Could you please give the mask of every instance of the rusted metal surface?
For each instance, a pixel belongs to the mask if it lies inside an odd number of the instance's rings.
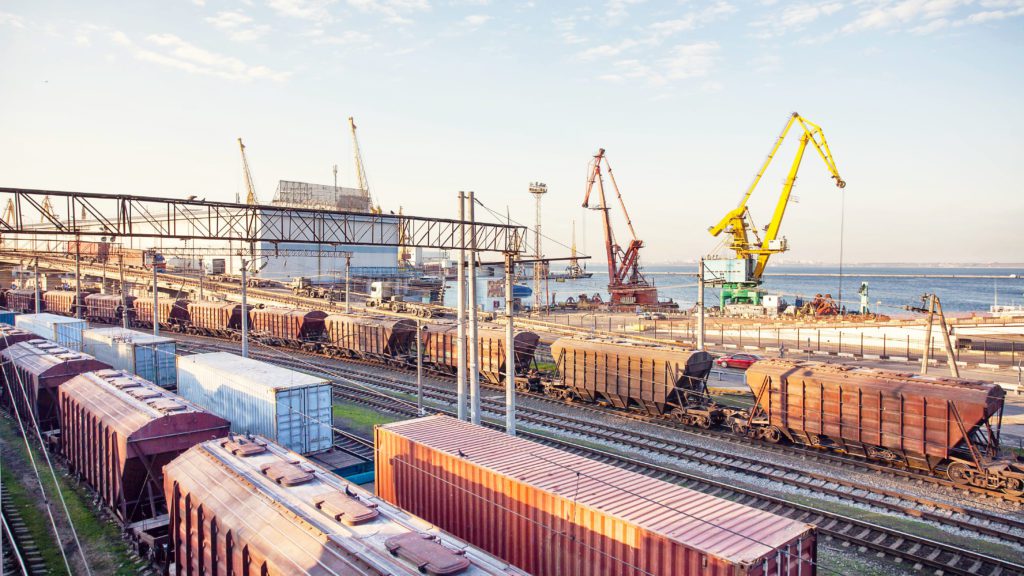
[[[127,308],[130,322],[134,317],[134,304],[137,300],[135,296],[130,296],[95,294],[85,296],[86,318],[92,321],[98,321],[110,324],[116,324],[121,323],[126,306]]]
[[[6,291],[6,295],[7,309],[21,313],[35,312],[35,301],[36,293],[34,289],[18,289]],[[40,310],[45,310],[45,290],[40,290]]]
[[[454,373],[458,370],[457,327],[447,324],[431,324],[423,334],[425,362],[443,370]],[[505,369],[505,333],[501,330],[479,328],[478,333],[479,351],[478,366],[480,374],[489,382],[496,383],[504,381]],[[515,346],[516,374],[523,374],[529,369],[534,359],[539,338],[536,333],[528,331],[517,331],[514,336]]]
[[[164,490],[170,509],[171,554],[178,575],[223,574],[307,575],[314,576],[449,574],[525,576],[522,572],[415,517],[409,515],[317,465],[261,438],[250,439],[234,436],[197,445],[165,467]],[[277,472],[282,467],[300,470],[309,478],[295,484],[279,483],[263,471]],[[410,536],[436,546],[423,555],[423,547],[404,540]]]
[[[33,333],[7,325],[0,324],[0,351],[20,342],[39,339],[39,336]]]
[[[251,328],[254,335],[269,344],[274,345],[286,344],[295,346],[305,343],[317,342],[323,338],[327,313],[321,311],[301,310],[273,307],[258,309],[253,309],[250,313],[252,321]]]
[[[382,316],[364,317],[342,314],[331,314],[325,318],[325,345],[327,350],[336,354],[364,358],[368,358],[403,363],[411,358],[415,351],[416,324],[413,320]]]
[[[705,382],[712,368],[713,360],[709,353],[698,351],[687,351],[660,346],[617,343],[588,339],[560,338],[551,345],[551,351],[563,383],[583,399],[591,402],[606,401],[619,408],[638,407],[650,414],[658,415],[667,413],[677,406],[687,404],[682,396],[688,391],[703,395]]]
[[[229,337],[241,330],[242,306],[239,304],[219,302],[203,301],[199,302],[189,302],[187,306],[190,318],[189,330],[195,333],[207,335]]]
[[[680,575],[808,575],[816,573],[816,532],[813,527],[752,508],[444,416],[433,416],[376,427],[376,493],[386,500],[420,516],[535,575],[619,576]]]
[[[80,292],[60,290],[52,290],[46,292],[43,296],[43,300],[45,304],[44,308],[49,312],[71,316],[75,316],[78,309],[85,307],[86,292]]]
[[[189,303],[187,299],[159,298],[157,302],[157,318],[161,326],[167,328],[182,328],[190,323]],[[136,324],[145,327],[153,327],[153,302],[151,297],[144,297],[134,300],[133,305]]]
[[[828,446],[866,457],[896,461],[921,469],[934,470],[936,465],[952,456],[969,457],[963,444],[967,435],[982,428],[989,418],[1001,413],[1005,392],[995,383],[916,375],[836,364],[793,360],[763,360],[754,364],[746,373],[747,385],[755,395],[760,412],[755,412],[753,422],[765,420],[791,439],[807,444]]]
[[[13,415],[12,400],[19,416],[27,427],[38,421],[39,430],[45,432],[60,426],[58,396],[58,388],[65,382],[82,373],[110,368],[108,365],[80,352],[75,352],[42,339],[20,342],[0,352],[5,380],[3,403]]]
[[[59,387],[61,421],[61,448],[71,471],[91,486],[123,524],[156,517],[167,511],[163,497],[163,467],[194,444],[228,435],[230,423],[143,379],[118,370],[100,370],[76,376]]]

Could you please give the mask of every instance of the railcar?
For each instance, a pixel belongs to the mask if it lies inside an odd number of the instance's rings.
[[[88,355],[73,351],[43,339],[22,341],[1,351],[5,381],[3,404],[14,417],[20,418],[27,428],[32,427],[46,433],[60,426],[58,396],[58,389],[64,383],[82,373],[110,368],[108,365]]]
[[[605,403],[621,409],[638,409],[652,416],[669,416],[690,425],[706,428],[723,423],[726,413],[711,402],[706,387],[706,381],[713,365],[713,359],[707,352],[683,350],[676,348],[617,342],[595,339],[562,338],[552,343],[551,350],[559,375],[553,386],[549,385],[548,393],[570,399],[580,399],[586,402]]]
[[[408,366],[415,356],[416,330],[415,320],[383,316],[365,317],[342,314],[332,314],[325,317],[325,340],[323,349],[327,354],[338,357],[348,357],[374,360],[400,366]]]
[[[43,296],[43,301],[48,312],[70,316],[76,316],[80,310],[85,311],[87,293],[65,290],[52,290],[46,292]]]
[[[28,313],[36,311],[36,293],[35,289],[15,289],[9,290],[6,294],[6,303],[9,310],[19,313]],[[40,301],[40,311],[46,310],[45,297],[46,291],[40,289],[39,295]]]
[[[187,303],[190,320],[187,329],[188,333],[234,339],[239,337],[242,319],[242,305],[233,303],[223,302],[202,301]],[[252,326],[250,317],[248,325]]]
[[[252,321],[250,328],[253,337],[258,339],[265,344],[276,346],[285,346],[313,351],[317,349],[324,337],[326,312],[316,310],[294,309],[274,307],[252,309],[250,313]]]
[[[954,482],[1024,495],[1024,465],[1000,457],[1000,429],[1005,392],[996,383],[909,374],[848,365],[794,360],[764,360],[754,364],[746,373],[746,383],[755,397],[755,405],[749,413],[740,413],[729,418],[733,432],[774,442],[787,441],[853,455],[947,477]]]
[[[123,322],[124,314],[128,314],[129,323],[134,320],[134,308],[135,296],[130,296],[95,294],[85,296],[86,318],[91,321],[112,324],[119,324]]]
[[[161,328],[184,332],[191,322],[189,307],[189,301],[185,299],[166,297],[158,297],[156,305],[156,318]],[[134,318],[133,324],[142,328],[152,328],[154,319],[154,303],[152,297],[141,297],[134,300],[132,307]]]
[[[457,335],[457,327],[449,324],[430,324],[423,333],[425,362],[440,371],[454,374],[458,369],[459,361]],[[478,329],[479,356],[478,361],[478,371],[486,381],[496,384],[504,381],[506,370],[506,335],[503,330],[487,329]],[[532,367],[540,335],[529,331],[516,331],[514,335],[516,375],[525,375]]]

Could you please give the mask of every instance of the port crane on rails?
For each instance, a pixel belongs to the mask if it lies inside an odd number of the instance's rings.
[[[356,132],[357,127],[354,121],[354,117],[349,117],[348,120],[352,139],[354,160],[357,176],[359,188],[366,194],[371,213],[380,214],[381,210],[379,206],[375,206],[371,195],[367,176],[359,145]]]
[[[248,162],[244,144],[243,143],[241,138],[238,138],[238,142],[240,149],[243,166],[243,174],[245,178],[247,189],[247,195],[246,204],[251,205],[258,205],[259,203]]]
[[[602,147],[594,157],[590,165],[583,207],[602,211],[606,246],[609,281],[608,288],[611,298],[611,306],[658,306],[658,296],[656,287],[647,281],[640,270],[639,259],[639,252],[644,242],[637,237],[609,163]],[[602,164],[606,167],[607,173],[617,197],[630,234],[630,243],[625,249],[616,241],[611,225],[610,208],[606,200],[602,172]],[[596,183],[600,202],[598,206],[589,206],[589,199]]]
[[[821,127],[793,112],[765,160],[736,208],[727,213],[716,225],[709,228],[710,235],[717,237],[724,232],[732,236],[728,247],[736,254],[733,259],[705,259],[705,274],[723,281],[721,297],[722,304],[760,304],[763,292],[760,288],[764,271],[771,255],[785,251],[789,248],[785,237],[780,237],[779,232],[791,195],[804,154],[808,145],[813,145],[829,171],[838,188],[844,188],[846,183],[840,176]],[[765,228],[762,238],[752,220],[747,203],[793,126],[798,126],[802,130],[798,147],[771,220]]]

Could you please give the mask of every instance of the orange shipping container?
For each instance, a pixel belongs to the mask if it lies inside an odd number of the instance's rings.
[[[376,427],[376,494],[536,576],[639,576],[664,575],[739,576],[809,576],[816,573],[816,529],[812,526],[595,461],[444,416],[433,416]]]

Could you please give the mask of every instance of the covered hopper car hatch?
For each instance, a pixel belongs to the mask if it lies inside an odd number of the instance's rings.
[[[661,346],[632,345],[593,339],[560,338],[550,346],[560,376],[555,386],[561,387],[560,396],[569,399],[577,398],[587,402],[606,403],[621,409],[638,409],[652,416],[669,416],[690,425],[706,428],[722,423],[725,417],[724,412],[710,401],[705,381],[713,368],[713,357],[705,351],[691,351]],[[559,390],[546,390],[557,394]]]
[[[737,413],[728,419],[733,432],[773,442],[785,440],[947,477],[954,482],[1019,495],[1024,494],[1024,465],[999,455],[1000,430],[1005,392],[997,384],[979,381],[933,377],[818,362],[786,360],[766,360],[755,363],[746,373],[746,382],[756,399],[750,413]]]

